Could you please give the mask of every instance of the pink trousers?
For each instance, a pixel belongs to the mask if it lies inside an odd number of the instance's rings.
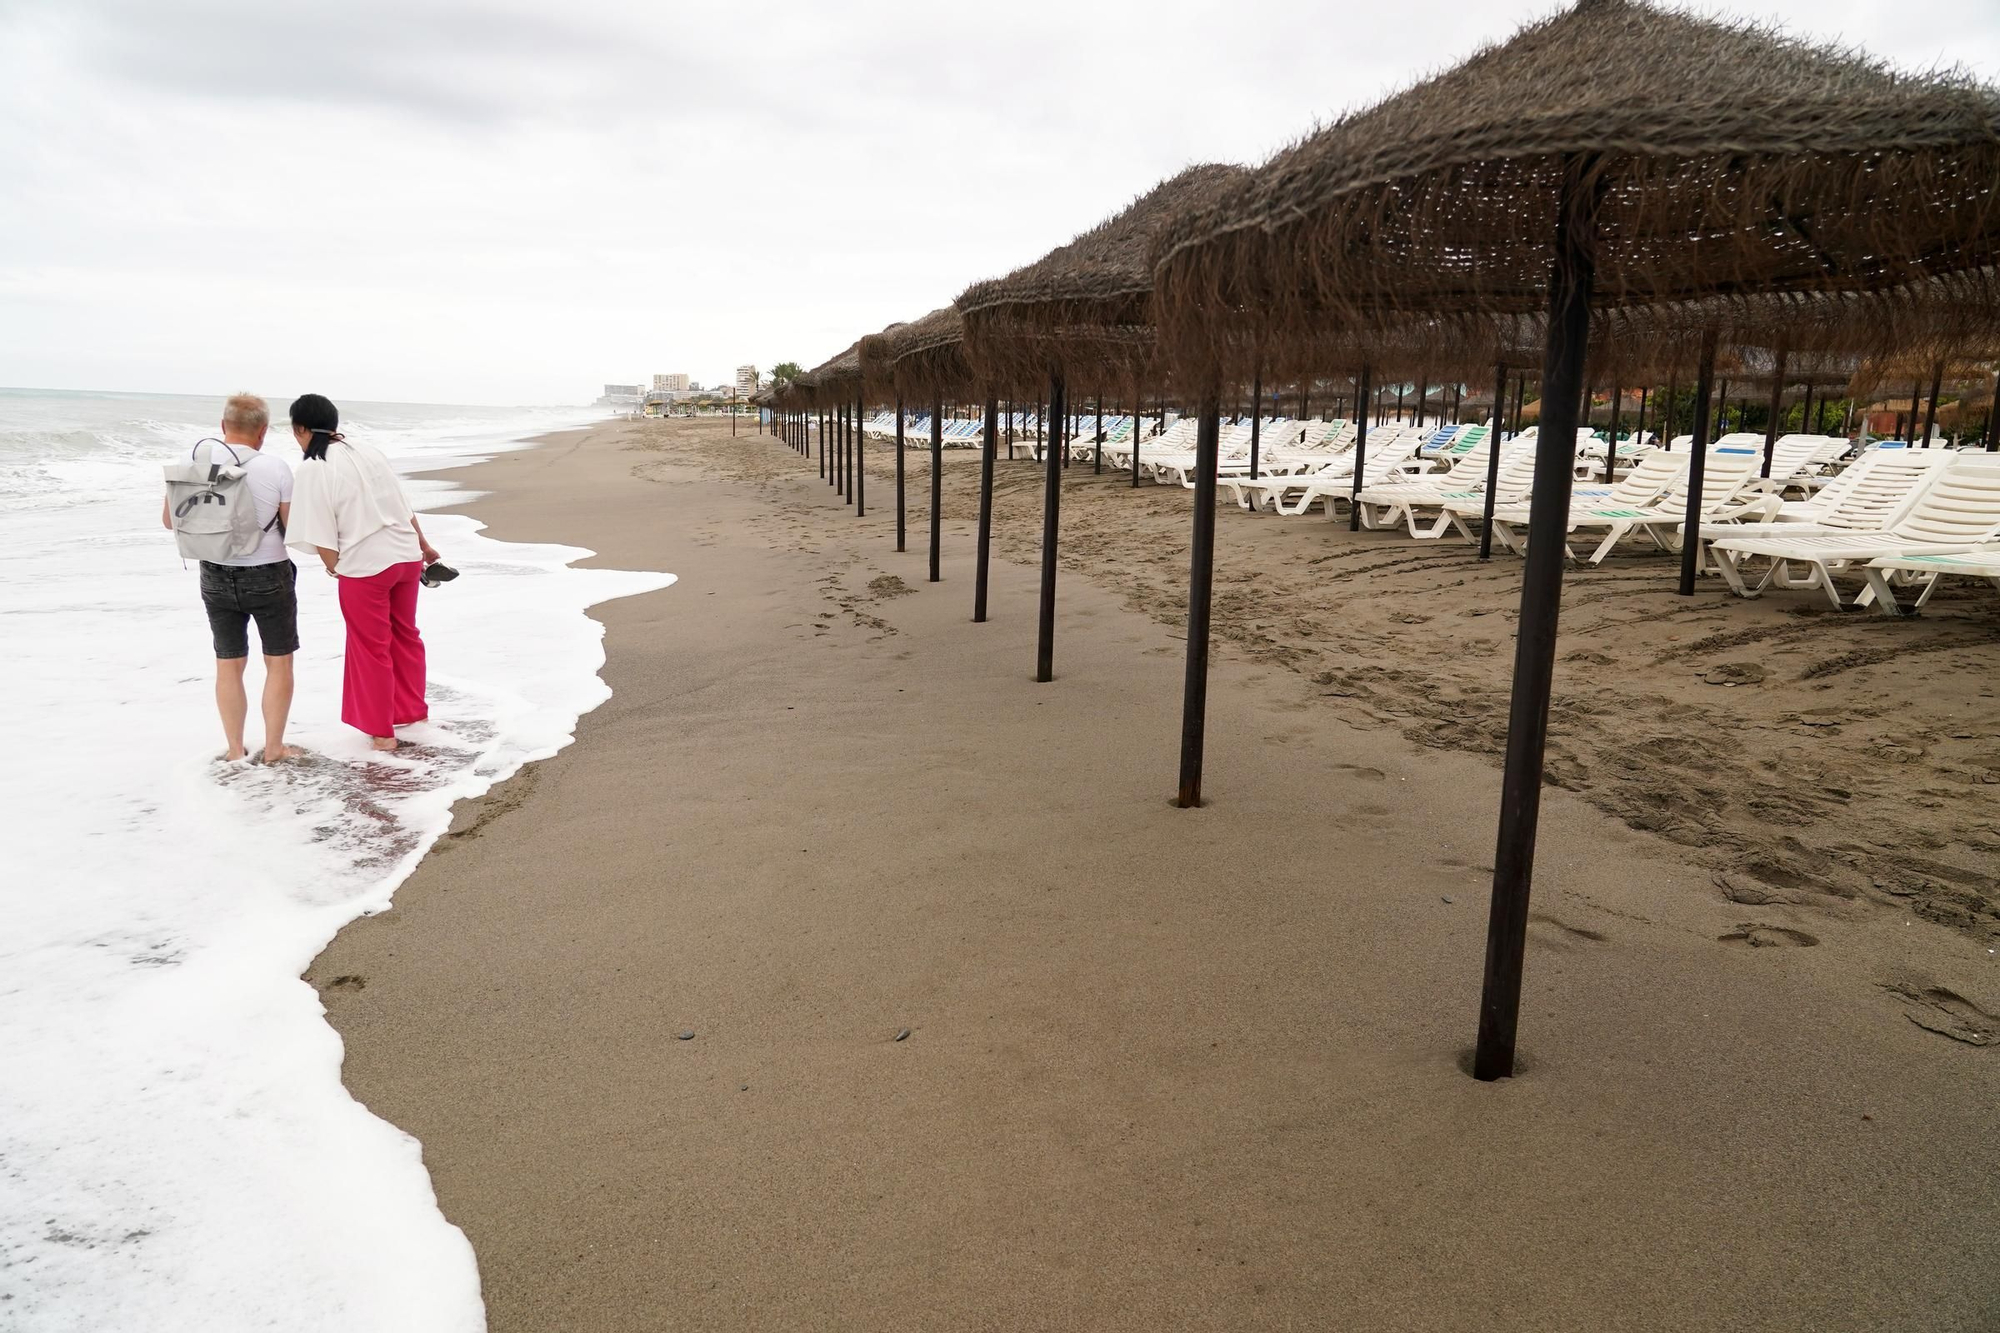
[[[347,629],[342,721],[373,737],[393,737],[394,727],[427,718],[425,649],[415,620],[421,562],[397,563],[368,578],[339,578],[339,601]]]

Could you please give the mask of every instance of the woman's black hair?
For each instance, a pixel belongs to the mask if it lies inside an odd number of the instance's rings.
[[[311,438],[304,450],[304,458],[308,460],[323,460],[330,442],[338,438],[339,414],[337,407],[324,395],[309,393],[299,396],[291,405],[289,411],[291,424],[295,427],[303,427],[311,432]]]

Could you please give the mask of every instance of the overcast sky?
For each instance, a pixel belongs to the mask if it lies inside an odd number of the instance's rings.
[[[710,384],[744,361],[817,363],[864,333],[947,302],[969,282],[1032,260],[1192,161],[1257,161],[1313,124],[1415,79],[1553,7],[1524,0],[1241,0],[1203,5],[1176,0],[761,0],[753,5],[645,0],[0,0],[0,385],[202,393],[308,384],[338,398],[509,404],[587,402],[606,383],[679,370]],[[1920,67],[1951,63],[2000,78],[2000,4],[1990,0],[1745,0],[1731,8]]]

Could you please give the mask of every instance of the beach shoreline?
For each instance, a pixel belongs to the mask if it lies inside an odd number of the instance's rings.
[[[611,699],[579,722],[575,743],[459,809],[387,913],[346,929],[309,971],[344,1042],[354,1095],[422,1142],[443,1210],[474,1242],[493,1328],[1285,1327],[1344,1317],[1369,1328],[1979,1328],[1996,1310],[1982,1272],[2000,1252],[1984,1213],[2000,1157],[1986,1130],[2000,1067],[1953,1029],[1996,1009],[1978,847],[1925,861],[1926,891],[1863,870],[1896,850],[1846,857],[1815,830],[1820,803],[1717,788],[1699,801],[1701,756],[1647,752],[1635,770],[1586,722],[1627,699],[1559,694],[1545,810],[1523,1021],[1523,1077],[1494,1087],[1466,1079],[1498,777],[1491,760],[1489,659],[1504,658],[1507,566],[1466,571],[1462,551],[1347,539],[1316,522],[1220,522],[1207,808],[1169,809],[1181,669],[1170,604],[1185,579],[1186,494],[1070,472],[1054,683],[1032,683],[1033,570],[996,561],[992,624],[970,625],[969,457],[947,458],[945,582],[923,583],[924,454],[910,451],[911,551],[896,556],[886,450],[870,457],[870,516],[856,521],[802,460],[743,420],[732,443],[726,422],[609,422],[454,472],[493,537],[588,546],[592,565],[675,570],[676,592],[601,605]],[[1756,693],[1706,681],[1718,655],[1827,652],[1783,605],[1699,607],[1667,626],[1632,564],[1575,579],[1562,650],[1660,700],[1643,725],[1715,736],[1702,701],[1616,655],[1627,642],[1667,664],[1718,697]],[[1709,745],[1708,767],[1790,790],[1759,761],[1827,728],[1750,711],[1751,758]],[[1040,470],[1015,465],[996,492],[996,550],[1031,555]],[[1943,654],[1978,653],[1971,627],[1941,615],[1918,627]],[[1976,772],[1941,733],[1901,770]],[[1304,575],[1280,606],[1246,574],[1253,564]],[[1760,841],[1741,807],[1800,827]],[[1910,732],[1908,712],[1837,725]],[[1474,665],[1440,683],[1430,649]],[[1781,630],[1775,649],[1715,636]],[[1883,799],[1849,778],[1845,805]],[[1954,791],[1928,817],[1961,819]]]

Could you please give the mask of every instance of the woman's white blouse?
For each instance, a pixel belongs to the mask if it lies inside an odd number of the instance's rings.
[[[386,457],[369,445],[348,441],[333,441],[324,459],[302,461],[298,468],[285,540],[288,547],[309,554],[318,546],[338,552],[335,572],[343,577],[363,578],[378,574],[389,566],[421,559],[421,546],[412,522],[413,512]]]

